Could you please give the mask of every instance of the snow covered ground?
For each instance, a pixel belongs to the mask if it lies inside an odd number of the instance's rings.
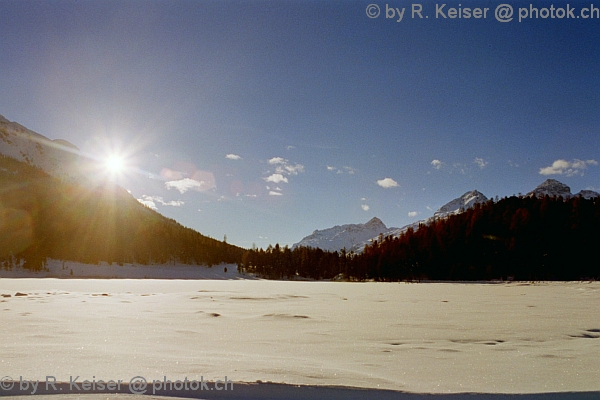
[[[223,264],[210,267],[199,265],[173,264],[163,265],[147,265],[126,263],[120,266],[116,263],[110,264],[102,262],[98,265],[80,263],[76,262],[55,260],[49,259],[43,271],[34,272],[17,266],[9,270],[0,268],[0,278],[71,278],[148,279],[210,279],[214,280],[227,279],[254,279],[253,275],[242,275],[237,272],[237,266],[232,264],[228,265]]]
[[[156,394],[184,397],[242,399],[254,398],[287,399],[418,399],[425,393],[439,394],[427,399],[599,399],[600,391],[600,283],[508,283],[486,284],[431,283],[426,284],[301,282],[232,279],[226,280],[1,278],[0,283],[0,376],[2,385],[14,384],[11,390],[0,389],[0,395],[25,395],[18,380],[40,381],[40,393],[48,375],[55,378],[67,392],[70,380],[123,380],[125,393],[130,393],[127,384],[134,376],[144,377],[149,383],[147,394],[152,394],[152,380],[209,381],[226,379],[234,382],[234,391],[191,392],[174,388]],[[226,277],[239,278],[231,265]],[[112,398],[108,395],[86,395],[89,399]],[[521,394],[514,396],[487,395],[487,393]],[[44,393],[54,394],[52,387]]]

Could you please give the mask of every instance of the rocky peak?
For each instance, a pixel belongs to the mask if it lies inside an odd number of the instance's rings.
[[[553,196],[561,196],[565,198],[572,196],[570,187],[554,179],[548,179],[539,185],[532,191],[527,194],[528,197],[534,195],[538,197],[542,197],[546,195]]]

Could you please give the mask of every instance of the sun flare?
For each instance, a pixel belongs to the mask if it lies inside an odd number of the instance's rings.
[[[123,158],[120,157],[115,155],[112,155],[107,158],[105,162],[105,165],[108,171],[114,174],[117,174],[123,172],[124,168],[124,162]]]

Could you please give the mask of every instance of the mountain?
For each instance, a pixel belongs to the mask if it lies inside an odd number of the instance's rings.
[[[65,140],[60,139],[52,140],[29,129],[0,115],[0,154],[10,157],[41,169],[48,174],[61,179],[74,180],[81,182],[86,181],[86,171],[94,164],[93,160],[81,156],[81,152],[76,146]]]
[[[586,199],[592,199],[590,198],[600,197],[600,193],[590,190],[582,190],[575,195],[580,196]]]
[[[476,190],[472,190],[474,191],[467,192],[461,196],[447,203],[434,213],[434,218],[442,218],[448,216],[448,215],[457,213],[473,207],[476,203],[485,203],[489,199],[484,195]]]
[[[488,201],[487,197],[477,190],[472,190],[455,199],[452,200],[441,207],[435,212],[433,216],[426,219],[417,221],[399,228],[392,228],[382,236],[385,237],[397,238],[398,237],[409,229],[417,230],[420,225],[426,225],[437,219],[445,218],[451,215],[457,214],[471,208],[476,204],[481,204]],[[368,240],[358,245],[351,249],[357,253],[359,253],[363,250],[365,245],[369,245],[380,238],[376,237],[373,237]]]
[[[530,196],[543,197],[547,195],[552,197],[553,196],[561,196],[564,198],[568,198],[572,196],[570,187],[554,179],[548,179],[539,185],[533,190],[525,195]]]
[[[597,197],[600,197],[600,193],[590,190],[582,190],[575,195],[571,193],[570,187],[554,179],[548,179],[539,185],[532,191],[526,194],[526,196],[530,196],[543,197],[547,195],[551,197],[556,196],[556,197],[561,196],[565,199],[576,196],[580,196],[589,199]]]
[[[379,240],[381,235],[385,238],[397,238],[409,229],[417,230],[420,225],[427,225],[438,219],[461,213],[471,208],[476,204],[482,204],[487,202],[488,198],[477,190],[472,190],[445,204],[436,211],[432,217],[409,224],[400,228],[387,228],[379,219],[375,218],[365,224],[358,224],[337,226],[328,229],[315,231],[310,235],[304,238],[298,243],[294,244],[292,248],[303,246],[318,248],[331,251],[338,251],[344,248],[355,253],[361,253],[366,245],[370,245],[375,241]],[[561,196],[565,199],[575,196],[581,196],[588,199],[600,196],[597,192],[590,190],[583,190],[575,195],[571,194],[571,189],[566,185],[554,179],[548,179],[525,196],[533,196],[542,197],[546,195],[552,196]],[[371,231],[375,233],[368,236]]]
[[[93,178],[94,161],[82,155],[75,145],[63,140],[51,140],[5,118],[0,116],[0,267],[8,268],[21,263],[33,269],[41,269],[48,258],[88,263],[115,262],[159,263],[178,262],[190,264],[217,264],[222,262],[233,263],[240,261],[243,249],[205,236],[161,215],[140,203],[124,189],[108,181]]]
[[[298,247],[311,247],[331,251],[338,251],[345,248],[349,251],[364,243],[368,240],[381,234],[385,235],[390,231],[398,228],[388,228],[379,218],[375,217],[363,224],[348,224],[334,227],[322,230],[316,230],[311,234],[292,246],[292,250]]]
[[[381,237],[396,237],[405,232],[410,228],[416,229],[422,224],[427,224],[435,218],[442,218],[465,210],[472,207],[477,203],[483,203],[488,200],[484,195],[476,190],[464,194],[460,197],[449,202],[436,211],[433,217],[410,224],[400,228],[387,228],[385,224],[379,219],[375,217],[364,224],[351,224],[334,227],[322,230],[316,230],[311,234],[292,246],[292,249],[303,246],[317,248],[330,251],[339,251],[345,248],[348,251],[359,253],[364,249],[365,245],[369,245]]]

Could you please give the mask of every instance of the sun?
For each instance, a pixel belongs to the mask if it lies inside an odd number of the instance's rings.
[[[117,174],[122,173],[125,167],[124,159],[121,157],[117,155],[110,155],[105,161],[105,166],[109,172],[113,174]]]

